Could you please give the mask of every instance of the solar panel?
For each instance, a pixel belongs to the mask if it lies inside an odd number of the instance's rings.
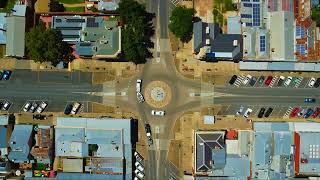
[[[265,52],[266,50],[266,37],[264,36],[260,36],[260,52]]]
[[[82,43],[81,41],[80,46],[91,46],[91,43],[83,42]]]
[[[246,23],[246,26],[251,27],[252,25],[252,23]]]
[[[250,0],[241,0],[241,2],[250,2]]]
[[[297,38],[301,38],[305,37],[305,29],[304,28],[300,26],[296,26],[296,36]]]
[[[298,52],[303,56],[305,56],[306,52],[305,54],[305,48],[304,44],[297,44],[296,47],[296,51]]]
[[[253,4],[253,19],[252,17],[253,22],[253,26],[260,26],[260,4]]]
[[[241,14],[241,18],[252,18],[252,15],[250,14]]]
[[[260,0],[253,0],[253,2],[260,2]]]
[[[87,18],[87,25],[86,23],[87,27],[98,27],[99,25],[100,24],[95,21],[95,18]]]
[[[66,19],[66,22],[70,22],[79,23],[85,22],[85,19]]]
[[[243,3],[243,6],[246,7],[252,7],[252,4],[250,3]]]

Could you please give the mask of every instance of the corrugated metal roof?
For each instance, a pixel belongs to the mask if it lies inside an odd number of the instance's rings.
[[[6,17],[6,13],[0,13],[0,29],[4,29],[5,30],[7,29],[6,19],[5,15]],[[0,44],[6,44],[6,31],[1,30],[0,31]]]
[[[25,17],[26,13],[26,11],[27,5],[17,4],[15,6],[14,4],[13,10],[14,10],[12,14],[15,16],[20,16]]]
[[[11,16],[7,17],[7,29],[6,33],[7,35],[6,48],[6,56],[11,56],[24,57],[25,53],[25,17],[14,16]]]
[[[241,29],[240,16],[229,16],[227,20],[228,26],[227,24],[228,30],[228,34],[241,34]]]
[[[8,125],[9,117],[10,116],[4,115],[0,115],[0,125]]]

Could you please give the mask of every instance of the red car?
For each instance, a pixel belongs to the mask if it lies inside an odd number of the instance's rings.
[[[313,118],[317,118],[320,113],[320,108],[318,107],[317,107],[311,117]]]
[[[272,76],[268,76],[265,82],[265,85],[268,86],[269,86],[273,78]]]
[[[292,118],[296,117],[299,112],[300,112],[300,108],[298,107],[296,107],[291,111],[290,116]]]

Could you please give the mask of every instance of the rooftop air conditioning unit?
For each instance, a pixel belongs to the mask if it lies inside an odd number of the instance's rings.
[[[206,30],[206,34],[209,34],[210,33],[210,29],[207,25]]]
[[[233,46],[236,46],[234,47],[238,46],[238,40],[234,40],[233,42]]]
[[[210,39],[206,39],[206,45],[210,45]]]

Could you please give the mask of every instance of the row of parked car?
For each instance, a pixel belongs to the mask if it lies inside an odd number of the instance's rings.
[[[71,103],[67,104],[66,108],[65,109],[64,114],[68,115],[70,114],[74,115],[80,112],[81,107],[82,109],[82,104],[78,102],[73,102],[75,103]]]
[[[137,79],[136,82],[136,88],[137,98],[139,103],[143,103],[145,100],[143,96],[141,90],[142,92],[142,81],[141,79]],[[161,110],[152,110],[151,113],[151,115],[158,116],[163,116],[165,115],[165,111]]]
[[[41,103],[37,102],[28,102],[30,101],[26,102],[22,109],[25,112],[37,113],[41,113],[45,110],[48,105],[48,103],[44,101],[39,102]]]
[[[239,116],[243,115],[244,118],[248,118],[252,112],[253,110],[251,108],[247,108],[244,112],[245,107],[244,109],[244,106],[241,106],[239,110],[236,113],[237,116]],[[266,117],[266,118],[270,116],[273,111],[273,108],[269,107],[268,109],[264,108],[261,108],[258,114],[258,118]]]
[[[242,79],[241,82],[243,85],[247,85],[254,86],[257,82],[261,84],[263,84],[268,87],[270,85],[274,78],[278,78],[276,77],[270,76],[272,75],[266,77],[264,76],[260,76],[259,78],[251,76],[252,75],[248,75]],[[280,87],[281,86],[289,87],[291,83],[294,83],[294,85],[299,85],[300,82],[301,84],[302,77],[295,78],[295,79],[291,76],[286,77],[284,76],[280,76],[277,82],[276,86]],[[318,88],[320,85],[320,78],[317,78],[311,77],[308,83],[308,86]],[[230,86],[231,85],[234,85],[238,78],[240,78],[236,75],[233,75],[229,81]]]
[[[315,109],[311,108],[303,109],[305,108],[298,107],[294,107],[291,111],[289,115],[290,118],[300,117],[307,118],[315,118],[319,117],[320,113],[320,107],[316,107]]]
[[[135,166],[136,168],[134,172],[135,172],[135,176],[134,180],[141,180],[145,175],[144,171],[145,172],[144,166],[142,165],[143,159],[143,158],[139,153],[135,151],[134,154],[135,160],[136,158]]]
[[[0,80],[9,80],[11,76],[12,72],[13,71],[7,70],[0,70]]]

